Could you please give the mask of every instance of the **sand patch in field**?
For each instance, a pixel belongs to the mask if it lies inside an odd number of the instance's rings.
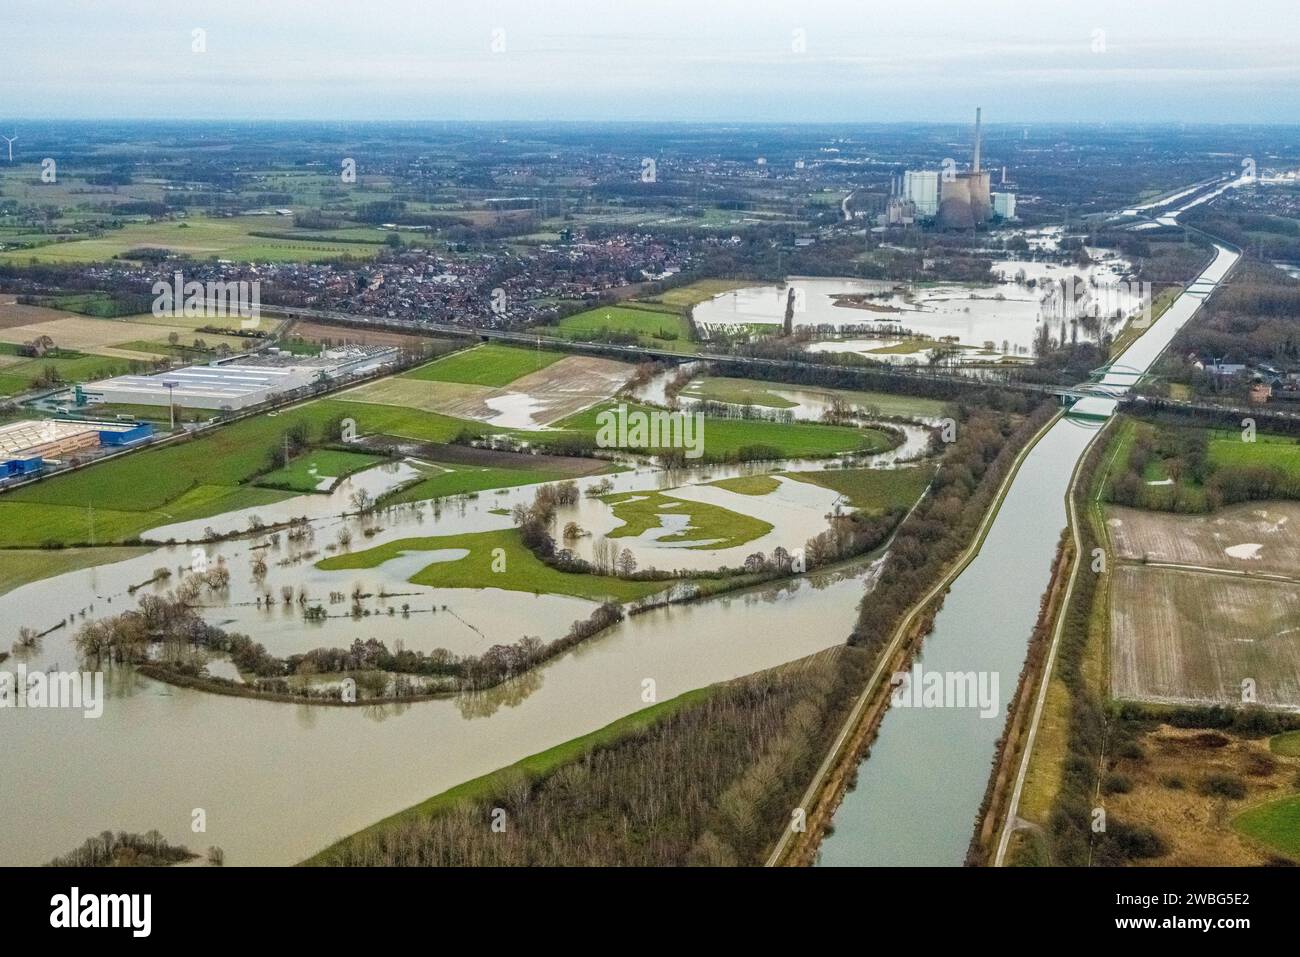
[[[501,388],[396,377],[369,384],[339,395],[343,400],[407,407],[481,422],[501,428],[539,429],[614,396],[632,376],[634,368],[626,363],[594,357],[568,356],[540,370],[528,374]]]

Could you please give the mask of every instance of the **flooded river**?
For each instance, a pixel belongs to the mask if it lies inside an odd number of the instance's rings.
[[[75,711],[0,709],[6,771],[0,779],[0,864],[41,864],[105,829],[162,832],[168,840],[201,849],[221,845],[230,864],[292,864],[338,838],[449,787],[591,731],[645,706],[643,680],[654,679],[658,700],[781,664],[844,642],[853,624],[871,562],[845,570],[638,615],[515,682],[488,692],[396,706],[341,708],[266,702],[188,691],[143,678],[124,667],[108,673],[111,697],[97,720]],[[264,523],[308,514],[312,535],[299,543],[261,533],[208,544],[165,544],[138,557],[37,581],[0,596],[5,648],[23,624],[48,633],[34,650],[5,664],[49,671],[78,666],[71,638],[82,622],[133,608],[140,594],[167,589],[195,561],[223,562],[231,572],[229,590],[202,595],[205,619],[254,636],[278,656],[373,636],[423,651],[443,646],[463,655],[531,635],[550,641],[597,607],[587,600],[498,589],[435,589],[406,583],[408,576],[447,553],[415,552],[370,569],[329,572],[314,567],[347,528],[356,550],[403,538],[510,528],[509,508],[531,500],[536,486],[387,510],[367,519],[339,516],[358,487],[377,494],[413,475],[408,463],[358,473],[329,495],[302,496],[255,510]],[[688,549],[656,543],[652,534],[614,540],[633,549],[645,565],[703,567],[740,563],[755,550],[797,546],[825,526],[836,493],[787,478],[769,496],[744,496],[704,483],[761,471],[822,469],[828,462],[787,461],[760,465],[714,466],[667,472],[641,466],[609,477],[616,491],[676,489],[680,497],[744,510],[773,524],[770,535],[730,550]],[[596,533],[579,550],[619,524],[606,504],[583,496],[577,505],[562,507],[556,523],[575,520]],[[235,513],[153,531],[155,541],[247,526],[248,513]],[[286,585],[304,588],[332,617],[312,623],[278,597]],[[366,591],[364,619],[350,616],[351,597],[329,602],[328,593],[356,590]],[[190,833],[191,814],[200,807],[206,813],[206,833]],[[255,582],[251,568],[259,555],[267,566],[265,579]],[[145,585],[162,567],[172,578]],[[578,479],[584,490],[602,478]]]
[[[0,710],[6,769],[0,780],[0,861],[7,865],[38,865],[106,828],[141,831],[157,828],[168,840],[199,848],[221,845],[230,864],[292,864],[334,840],[459,783],[586,733],[646,706],[642,681],[653,679],[658,700],[778,665],[841,643],[850,630],[863,589],[865,566],[636,616],[518,681],[482,694],[397,706],[342,708],[284,704],[212,695],[165,686],[122,669],[111,677],[112,696],[98,720],[70,711]],[[191,816],[198,807],[206,811],[207,833],[190,833]]]

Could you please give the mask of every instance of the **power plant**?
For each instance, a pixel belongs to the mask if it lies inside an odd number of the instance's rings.
[[[993,210],[990,195],[990,173],[981,169],[981,109],[977,107],[975,124],[973,156],[970,171],[962,173],[946,168],[942,174],[938,219],[939,225],[950,228],[973,228],[988,221]]]
[[[884,225],[907,226],[919,220],[935,220],[942,228],[971,229],[987,223],[994,214],[1004,219],[1015,219],[1015,194],[1010,192],[991,192],[991,172],[983,169],[981,163],[982,140],[981,109],[976,108],[972,161],[968,171],[960,172],[953,161],[945,159],[943,171],[924,170],[907,172],[894,181],[891,198],[883,221]],[[1003,166],[1002,176],[1005,183],[1006,172]]]

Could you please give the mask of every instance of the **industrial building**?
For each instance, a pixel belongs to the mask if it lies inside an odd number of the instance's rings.
[[[192,408],[231,411],[243,409],[266,401],[274,395],[307,385],[316,377],[315,371],[294,366],[250,366],[227,364],[188,367],[151,375],[126,375],[87,384],[79,390],[79,400],[94,404],[103,403]]]
[[[972,162],[968,171],[959,172],[947,162],[944,171],[924,170],[907,171],[893,182],[892,195],[887,210],[881,221],[885,226],[905,226],[919,220],[936,220],[941,226],[970,229],[985,223],[995,214],[1008,219],[1015,217],[1015,194],[1009,191],[991,193],[991,173],[982,168],[982,147],[981,110],[977,107]],[[1002,177],[1005,183],[1006,174],[1004,167]]]
[[[46,460],[57,460],[79,452],[102,447],[124,447],[151,438],[153,427],[146,423],[116,423],[61,419],[19,421],[0,426],[0,478],[20,477],[37,474],[43,469]]]
[[[299,357],[276,350],[249,357],[201,366],[192,366],[151,375],[125,375],[88,384],[78,389],[77,404],[102,403],[165,406],[222,411],[237,411],[263,403],[276,396],[311,384],[321,379],[368,373],[396,360],[398,351],[393,347],[350,347],[327,351],[316,357]]]
[[[987,222],[992,212],[990,193],[991,174],[981,168],[981,108],[976,109],[973,156],[970,170],[963,173],[945,174],[941,179],[941,187],[938,220],[941,225],[954,228],[971,228]]]
[[[936,171],[907,171],[903,174],[902,189],[902,198],[914,204],[916,215],[925,218],[933,218],[938,214],[940,201],[940,173]]]

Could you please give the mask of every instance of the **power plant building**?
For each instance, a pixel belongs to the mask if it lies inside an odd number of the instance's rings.
[[[914,170],[904,172],[900,181],[894,180],[896,194],[882,221],[886,225],[905,225],[909,223],[908,211],[917,219],[935,219],[941,226],[969,229],[988,222],[994,212],[990,172],[981,167],[981,110],[977,108],[972,161],[969,171],[957,172],[950,161],[946,161],[943,172],[931,170]],[[997,213],[1005,218],[1014,218],[1015,195],[1008,192],[1001,202],[1007,213]]]
[[[902,198],[914,204],[916,216],[926,218],[933,218],[938,214],[940,202],[940,173],[936,171],[906,171],[903,175]]]
[[[1016,219],[1016,194],[1012,192],[1000,191],[991,193],[994,215],[1004,219]]]
[[[971,228],[986,223],[992,214],[991,187],[991,174],[981,168],[981,110],[977,108],[972,162],[969,172],[949,174],[941,178],[941,184],[938,220],[941,225],[954,228]]]

